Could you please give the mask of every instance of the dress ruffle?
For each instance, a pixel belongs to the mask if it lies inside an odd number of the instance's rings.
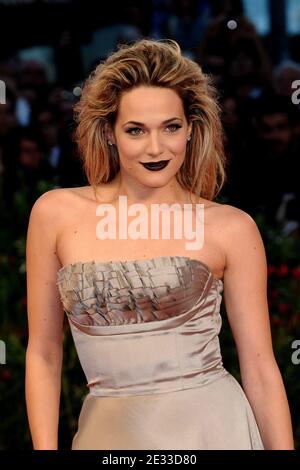
[[[208,267],[200,261],[186,257],[176,256],[171,257],[165,256],[150,259],[129,261],[114,261],[102,262],[98,261],[82,262],[81,261],[64,266],[59,270],[57,283],[61,301],[68,316],[76,317],[76,322],[85,325],[101,325],[105,326],[148,322],[166,319],[183,313],[191,308],[199,298],[203,292],[208,279],[212,274]]]

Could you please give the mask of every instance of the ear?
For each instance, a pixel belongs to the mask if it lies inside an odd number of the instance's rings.
[[[192,129],[193,125],[191,121],[188,126],[188,133],[189,135],[192,133]]]
[[[105,131],[107,140],[113,143],[114,144],[116,144],[116,142],[113,130],[112,131],[111,125],[107,122],[105,125]]]

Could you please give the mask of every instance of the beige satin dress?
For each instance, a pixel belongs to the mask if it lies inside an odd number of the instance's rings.
[[[78,428],[72,442],[72,450],[97,449],[108,450],[119,449],[142,450],[264,449],[255,417],[245,394],[239,383],[223,366],[218,336],[221,328],[220,306],[222,299],[223,283],[213,275],[207,265],[200,261],[183,256],[162,256],[157,258],[130,261],[78,262],[64,266],[57,273],[57,284],[64,309],[67,315],[80,362],[86,376],[89,392],[85,397],[78,420]]]

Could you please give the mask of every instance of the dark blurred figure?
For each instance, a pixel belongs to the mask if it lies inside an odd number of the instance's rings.
[[[180,45],[184,54],[194,58],[194,50],[201,39],[204,31],[208,23],[210,15],[209,0],[174,0],[172,3],[171,10],[168,15],[167,28],[167,36],[176,40]]]
[[[173,4],[172,0],[152,0],[151,23],[151,27],[150,36],[155,39],[160,39],[166,37],[168,37],[169,31],[168,27],[169,13],[171,9]]]
[[[140,2],[132,1],[127,2],[123,2],[122,7],[123,10],[122,15],[122,25],[119,33],[116,39],[114,48],[116,48],[118,44],[124,44],[133,41],[137,40],[145,35],[149,34],[150,24],[150,16],[151,18],[150,10],[151,4],[147,1],[141,6]]]
[[[278,219],[277,214],[282,202],[288,195],[289,201],[298,200],[298,206],[293,202],[294,214],[290,212],[289,216],[300,221],[299,204],[299,172],[300,168],[299,143],[295,137],[293,130],[295,119],[295,110],[289,99],[273,94],[264,97],[257,101],[253,109],[252,129],[242,153],[235,159],[231,171],[232,176],[230,192],[232,203],[254,215],[261,211],[265,214],[268,221],[273,224],[284,221]]]
[[[38,112],[36,122],[36,126],[40,131],[43,141],[43,148],[47,161],[55,172],[59,166],[60,161],[61,157],[61,150],[58,141],[58,135],[57,118],[53,110],[49,107],[45,107]]]
[[[277,94],[284,96],[290,99],[293,104],[295,108],[295,120],[293,128],[295,134],[297,139],[300,140],[300,64],[296,62],[289,60],[285,60],[276,67],[273,73],[273,77],[274,87]]]
[[[255,27],[242,13],[242,9],[238,5],[233,8],[231,2],[223,2],[224,8],[220,10],[218,15],[211,22],[204,32],[202,41],[199,44],[197,51],[196,60],[206,73],[213,73],[215,85],[222,91],[235,93],[242,100],[246,100],[249,98],[256,98],[266,91],[270,91],[272,85],[271,62],[257,33]]]
[[[212,17],[216,18],[217,17],[230,15],[233,16],[240,16],[244,14],[243,4],[243,0],[210,0],[210,5]]]
[[[245,37],[239,39],[232,45],[227,53],[227,73],[225,87],[235,90],[236,95],[240,100],[255,99],[267,92],[269,92],[272,86],[271,77],[271,65],[261,46],[260,41],[252,37]]]
[[[4,149],[7,144],[8,139],[10,134],[16,125],[15,110],[16,102],[16,98],[14,94],[10,89],[11,88],[6,88],[6,103],[0,105],[0,176],[4,170]]]
[[[73,94],[57,84],[52,89],[48,99],[48,106],[51,110],[52,116],[55,120],[55,124],[50,117],[51,123],[50,129],[46,130],[48,145],[48,153],[49,151],[49,144],[53,147],[48,154],[49,162],[55,168],[56,180],[58,185],[64,187],[83,186],[88,184],[82,168],[78,152],[77,146],[73,138],[75,127],[73,108],[77,98]],[[50,116],[43,114],[38,117],[47,120]]]
[[[222,109],[221,119],[224,132],[224,145],[227,162],[227,176],[225,184],[222,190],[222,196],[229,200],[229,201],[235,197],[235,183],[238,177],[235,173],[238,167],[235,160],[239,161],[244,152],[243,148],[245,145],[245,133],[242,109],[238,99],[234,94],[228,93],[229,94],[222,95],[220,99],[220,105]]]
[[[16,115],[17,121],[20,126],[28,127],[32,125],[32,117],[36,110],[46,102],[49,91],[49,84],[44,66],[38,62],[33,60],[29,60],[21,62],[17,80],[18,93],[16,107]]]
[[[80,39],[82,39],[80,35],[76,35],[74,30],[71,28],[65,28],[60,34],[55,49],[55,59],[57,68],[58,80],[65,88],[72,88],[76,82],[84,77],[84,74],[80,51]]]
[[[63,88],[60,84],[56,83],[52,87],[50,91],[46,102],[32,114],[32,125],[39,132],[42,151],[47,164],[51,167],[51,172],[53,183],[58,186],[66,187],[79,186],[87,184],[81,167],[81,163],[78,155],[76,145],[73,141],[73,133],[75,126],[73,115],[73,108],[77,98],[73,93]]]
[[[300,81],[300,64],[289,60],[285,60],[277,66],[274,70],[273,75],[274,87],[277,94],[291,98],[291,96],[294,90],[293,85],[294,81]]]
[[[38,185],[41,180],[51,183],[54,177],[52,169],[47,161],[43,152],[43,144],[40,134],[35,130],[31,128],[18,128],[12,132],[8,140],[4,149],[3,161],[4,165],[3,184],[3,190],[6,207],[13,211],[20,195],[24,204],[24,209],[34,203],[39,194],[39,190]]]

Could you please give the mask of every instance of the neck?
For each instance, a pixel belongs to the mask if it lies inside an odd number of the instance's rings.
[[[127,196],[128,204],[141,203],[147,206],[154,204],[162,204],[164,203],[171,204],[176,202],[182,204],[190,202],[189,199],[188,191],[180,187],[175,177],[163,187],[153,187],[145,186],[136,181],[128,182],[123,179],[119,173],[116,178],[112,181],[112,185],[114,194],[114,199],[118,199],[119,195]]]

